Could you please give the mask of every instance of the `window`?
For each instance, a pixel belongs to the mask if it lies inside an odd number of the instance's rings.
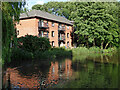
[[[69,38],[69,33],[67,33],[67,38]]]
[[[48,20],[47,22],[47,27],[48,25]]]
[[[54,22],[52,22],[52,27],[54,27]]]
[[[47,33],[47,38],[48,36],[48,31]]]
[[[19,35],[19,30],[17,30],[17,35]]]
[[[54,37],[54,31],[52,31],[52,37]]]
[[[69,47],[69,40],[67,43],[67,47]]]
[[[54,41],[52,41],[52,46],[54,46]]]
[[[42,20],[41,19],[42,27],[44,26],[44,21]]]
[[[19,21],[16,23],[19,24]]]
[[[67,26],[67,29],[69,29],[69,26]]]

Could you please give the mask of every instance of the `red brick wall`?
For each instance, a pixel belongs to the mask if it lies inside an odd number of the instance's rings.
[[[16,27],[18,31],[19,29],[19,33],[18,37],[24,36],[28,34],[29,35],[33,35],[38,36],[39,32],[38,31],[38,25],[39,19],[35,18],[30,18],[32,19],[26,19],[20,20],[19,24],[16,24]],[[51,46],[52,45],[52,41],[54,41],[54,43],[55,47],[56,47],[60,46],[58,44],[58,24],[60,23],[54,22],[54,27],[52,27],[52,21],[48,21],[48,27],[49,27],[48,31],[49,31],[48,35],[50,42]],[[67,43],[69,40],[69,47],[71,47],[72,38],[71,35],[72,30],[72,26],[69,26],[69,29],[67,29],[67,25],[65,25],[65,45],[67,48]],[[52,37],[52,31],[54,31],[54,37]],[[67,33],[69,33],[69,38],[67,38]],[[44,20],[44,22],[47,22],[47,20]]]
[[[69,42],[69,47],[71,47],[72,38],[71,35],[72,31],[72,27],[70,26],[69,25],[69,29],[67,29],[67,24],[65,29],[66,29],[65,37],[66,37],[65,45],[67,48],[67,42]],[[69,33],[69,38],[67,38],[67,33]]]
[[[55,48],[56,47],[58,47],[58,23],[54,22],[54,27],[52,27],[52,22],[50,21],[48,22],[49,26],[49,39],[51,43],[52,46],[52,41],[54,41]],[[52,37],[52,31],[54,31],[54,37]]]
[[[19,35],[16,37],[19,37],[24,36],[28,34],[29,35],[33,35],[37,36],[38,34],[38,26],[37,19],[35,18],[31,18],[33,19],[28,19],[20,20],[19,24],[16,24],[17,31],[18,29],[19,31]]]

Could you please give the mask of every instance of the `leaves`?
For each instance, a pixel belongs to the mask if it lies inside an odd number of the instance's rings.
[[[2,57],[3,61],[9,62],[10,60],[11,53],[10,44],[12,41],[13,40],[15,44],[16,38],[16,32],[14,24],[16,20],[17,22],[19,19],[21,9],[22,11],[22,6],[26,5],[25,4],[25,2],[2,2],[2,53],[3,51]],[[13,19],[14,17],[14,21],[13,23]]]
[[[73,20],[74,22],[75,32],[75,38],[78,44],[84,44],[88,43],[85,41],[88,41],[90,45],[93,41],[94,43],[94,39],[98,46],[100,46],[100,44],[104,39],[104,43],[111,42],[115,43],[117,44],[120,40],[116,39],[117,38],[120,36],[119,31],[120,33],[118,26],[118,20],[120,21],[119,17],[118,19],[118,14],[120,18],[120,15],[118,11],[120,10],[118,6],[119,5],[120,7],[120,2],[118,3],[119,2],[112,3],[106,2],[102,3],[104,2],[49,2],[39,7],[44,7],[41,9],[39,10],[44,10],[48,12],[52,11],[51,13],[65,17],[70,20]],[[83,40],[83,36],[85,38],[87,35],[88,39],[84,39]],[[44,9],[43,8],[47,8],[46,10]],[[114,45],[116,44],[111,44]],[[35,7],[34,5],[33,7]],[[98,40],[99,42],[97,42]],[[120,27],[120,24],[119,25]]]

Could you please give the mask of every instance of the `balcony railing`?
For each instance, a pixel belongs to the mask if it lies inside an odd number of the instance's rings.
[[[65,34],[64,36],[58,37],[59,40],[65,40]]]
[[[48,23],[44,22],[38,22],[38,27],[41,28],[48,28]]]
[[[65,31],[65,26],[59,26],[58,29],[59,30]]]

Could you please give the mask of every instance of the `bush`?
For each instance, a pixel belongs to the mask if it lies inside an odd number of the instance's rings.
[[[33,54],[30,52],[23,50],[20,48],[16,48],[18,47],[12,49],[11,61],[12,59],[12,61],[16,61],[21,60],[19,61],[28,60],[32,60],[33,58]]]
[[[100,48],[98,47],[91,47],[90,49],[89,47],[89,52],[97,53],[100,52]]]
[[[38,51],[36,50],[42,51],[49,50],[51,47],[50,43],[48,38],[42,37],[38,38],[40,37],[29,35],[24,36],[26,37],[22,37],[18,38],[18,41],[19,45],[18,43],[19,48],[20,48],[26,51],[33,52]]]
[[[67,50],[63,48],[52,48],[51,50],[43,51],[45,52],[36,51],[34,54],[35,59],[40,60],[40,59],[44,60],[49,59],[53,59],[66,57],[70,57],[72,55],[72,51],[71,50]]]

